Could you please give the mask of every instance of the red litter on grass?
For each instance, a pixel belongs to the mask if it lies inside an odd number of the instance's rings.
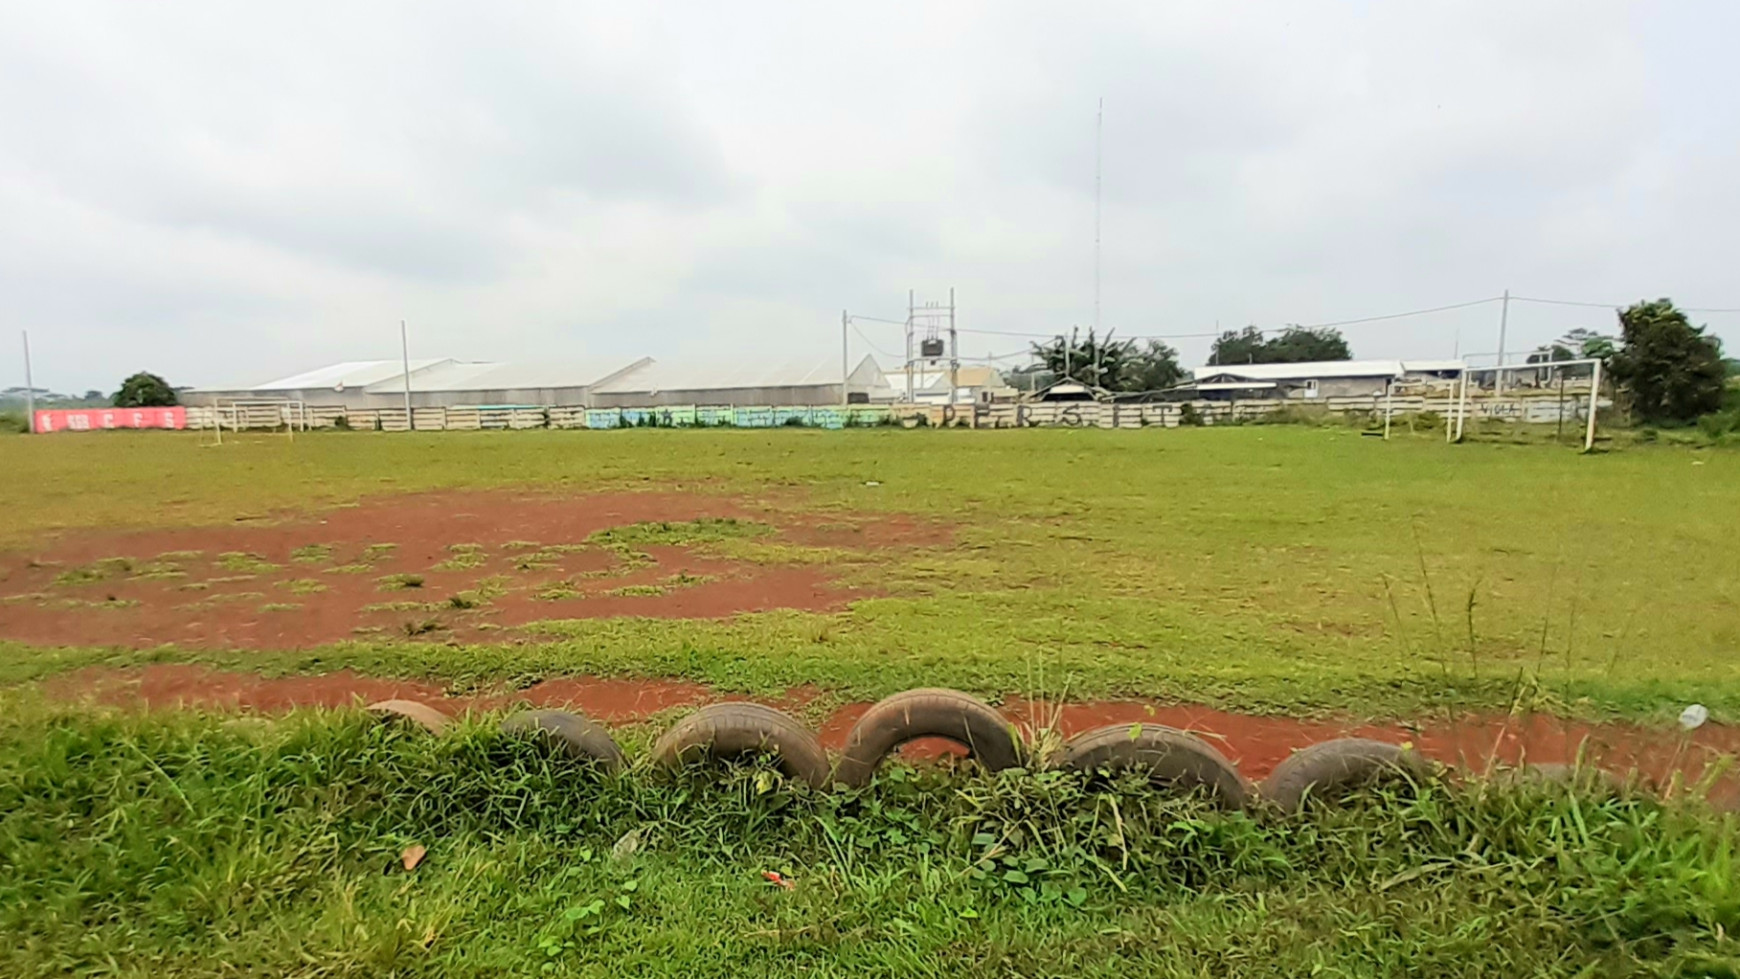
[[[763,876],[766,880],[775,885],[784,889],[789,890],[795,889],[795,884],[791,881],[783,877],[780,873],[773,871],[764,871]]]

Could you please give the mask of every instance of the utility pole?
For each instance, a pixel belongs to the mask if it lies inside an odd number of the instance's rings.
[[[1503,293],[1501,309],[1501,319],[1498,346],[1498,365],[1501,369],[1505,365],[1506,342],[1506,336],[1508,320],[1509,292],[1508,287]],[[1502,394],[1503,386],[1504,372],[1500,370],[1495,372],[1495,395]]]
[[[35,435],[34,402],[34,395],[30,351],[27,331],[21,331],[23,346],[26,386],[26,410],[27,432]]]
[[[1101,199],[1102,175],[1103,96],[1099,100],[1096,115],[1094,192],[1095,196],[1094,225],[1094,291],[1093,330],[1096,335],[1101,325],[1101,256],[1102,218]]]
[[[906,321],[905,330],[905,367],[907,394],[907,404],[914,404],[914,389],[912,372],[913,360],[913,336],[915,309],[915,290],[909,290],[909,314]]]
[[[411,387],[411,381],[408,354],[408,336],[406,322],[402,318],[401,323],[401,337],[404,386],[404,408],[406,415],[407,431],[414,431],[412,412]]]
[[[948,317],[950,364],[950,390],[948,401],[951,405],[955,402],[958,383],[959,360],[958,355],[958,340],[956,331],[955,306],[955,289],[951,286],[949,293],[949,308]]]
[[[848,353],[848,336],[849,316],[846,310],[842,310],[841,323],[841,357],[842,379],[842,406],[850,404],[848,384],[849,380]]]

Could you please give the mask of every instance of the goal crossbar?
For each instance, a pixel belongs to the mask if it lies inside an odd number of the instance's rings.
[[[1446,441],[1460,441],[1463,437],[1468,411],[1470,374],[1491,372],[1497,377],[1506,372],[1556,370],[1587,365],[1592,367],[1584,442],[1584,451],[1590,451],[1593,447],[1603,362],[1596,358],[1578,359],[1519,364],[1504,364],[1487,367],[1465,367],[1460,375],[1453,419],[1446,427]],[[1503,390],[1500,382],[1495,390]]]

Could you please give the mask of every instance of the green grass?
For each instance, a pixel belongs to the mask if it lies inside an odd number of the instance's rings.
[[[338,434],[295,441],[243,438],[216,451],[182,435],[0,440],[0,457],[17,484],[65,488],[15,498],[3,533],[16,540],[103,520],[143,526],[233,522],[237,517],[406,490],[515,485],[569,493],[622,489],[698,490],[766,504],[766,514],[727,533],[717,523],[609,531],[612,545],[633,554],[625,538],[696,540],[722,550],[762,544],[761,559],[781,560],[777,536],[732,536],[795,509],[825,522],[878,511],[916,516],[953,530],[949,544],[899,548],[835,563],[846,581],[882,593],[838,615],[771,613],[722,622],[588,620],[539,626],[524,645],[454,649],[375,639],[312,650],[241,653],[156,650],[136,655],[284,671],[354,669],[472,683],[568,672],[685,676],[744,691],[816,683],[853,696],[876,696],[908,685],[953,684],[991,695],[1025,689],[1038,666],[1081,696],[1160,696],[1255,710],[1333,710],[1401,717],[1441,708],[1528,706],[1568,713],[1666,719],[1694,700],[1731,719],[1740,708],[1740,572],[1729,529],[1740,508],[1740,453],[1648,444],[1590,457],[1549,445],[1446,445],[1430,434],[1383,443],[1340,428],[1255,427],[1164,431],[684,431]],[[113,650],[41,651],[7,644],[0,679],[27,679],[81,658],[113,663]],[[118,473],[140,491],[111,501],[102,488]]]
[[[763,536],[773,532],[775,528],[763,523],[727,518],[701,518],[691,521],[638,523],[597,532],[590,537],[591,541],[602,545],[635,548],[654,546],[694,546],[730,540]]]
[[[49,708],[12,695],[0,737],[0,971],[7,975],[788,976],[1034,975],[1133,976],[1727,976],[1740,962],[1739,828],[1734,821],[1636,799],[1567,794],[1563,788],[1434,787],[1368,797],[1299,818],[1224,813],[1128,782],[1100,785],[1060,773],[959,776],[892,769],[864,792],[809,792],[754,764],[722,773],[596,775],[527,742],[504,739],[484,717],[438,740],[353,713],[302,712],[280,720],[187,713],[119,715]],[[641,757],[652,729],[626,731],[631,755]],[[410,845],[428,848],[414,873],[399,866]],[[794,882],[790,891],[767,882],[767,870]]]
[[[291,553],[292,562],[315,564],[324,563],[330,559],[332,548],[330,544],[311,544],[295,548]]]
[[[126,557],[112,557],[103,559],[59,573],[56,577],[54,583],[62,586],[77,586],[121,577],[132,571],[135,565],[133,559]]]

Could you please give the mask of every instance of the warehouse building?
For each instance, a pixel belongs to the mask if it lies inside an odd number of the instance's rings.
[[[768,405],[835,405],[843,403],[887,403],[896,395],[875,359],[865,356],[842,383],[839,362],[757,365],[743,368],[685,367],[643,358],[610,371],[599,366],[460,361],[448,358],[409,361],[409,390],[413,407],[517,406],[642,407],[677,405],[761,406]],[[400,360],[343,362],[255,385],[204,388],[186,392],[188,404],[300,401],[309,407],[341,407],[349,409],[397,408],[405,404],[407,371]]]
[[[590,393],[589,407],[642,407],[688,405],[733,406],[821,406],[848,403],[882,403],[894,401],[895,394],[887,378],[873,358],[865,356],[847,376],[843,390],[839,363],[796,363],[755,365],[736,369],[674,365],[650,361],[596,386]]]

